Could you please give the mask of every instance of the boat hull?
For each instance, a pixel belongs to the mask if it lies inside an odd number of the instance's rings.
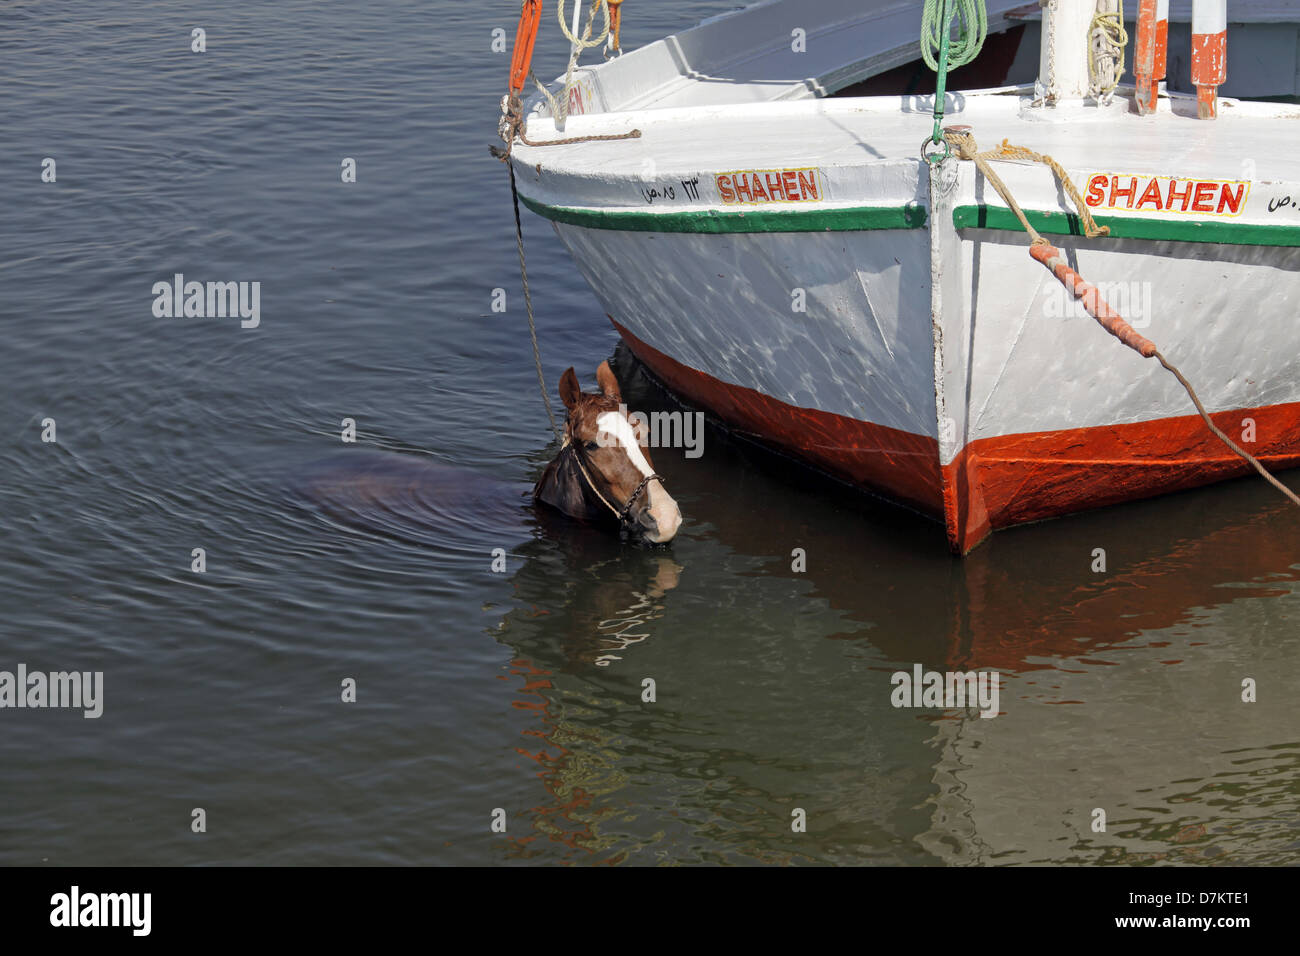
[[[523,203],[548,219],[634,354],[685,399],[712,412],[719,422],[943,522],[953,551],[964,554],[992,530],[1245,475],[1250,466],[1212,436],[1176,377],[1107,333],[1029,252],[1030,235],[975,164],[951,156],[933,168],[916,154],[933,106],[914,97],[862,97],[843,100],[657,110],[575,117],[564,132],[572,137],[629,136],[515,149],[512,155]],[[1023,90],[954,94],[947,117],[968,127],[985,150],[1007,141],[1052,156],[1075,190],[1067,191],[1049,167],[1010,150],[994,159],[1003,187],[1076,271],[1186,375],[1221,429],[1274,470],[1300,465],[1300,360],[1294,317],[1300,293],[1300,156],[1300,131],[1291,105],[1228,102],[1219,122],[1198,121],[1193,99],[1161,99],[1158,115],[1140,118],[1127,101],[1041,110]],[[1081,203],[1108,232],[1082,236]],[[553,136],[544,118],[532,118],[533,136]]]
[[[677,395],[710,413],[718,422],[846,481],[944,522],[952,551],[965,554],[993,530],[1242,476],[1250,467],[1211,434],[1176,381],[1155,363],[1127,349],[1079,310],[1047,272],[1028,256],[1025,236],[987,228],[961,228],[949,209],[928,228],[710,234],[611,230],[557,223],[557,229],[631,352]],[[1278,299],[1300,266],[1298,249],[1170,241],[1077,239],[1069,243],[1081,272],[1098,278],[1127,275],[1140,261],[1142,278],[1128,281],[1129,317],[1181,364],[1220,427],[1273,469],[1300,466],[1300,362],[1274,309],[1243,311],[1239,302]],[[939,228],[951,295],[931,322],[930,228]]]

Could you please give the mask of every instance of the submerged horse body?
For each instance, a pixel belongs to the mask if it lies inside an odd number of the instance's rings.
[[[298,491],[334,520],[412,542],[434,546],[473,549],[486,535],[502,542],[524,531],[527,505],[541,503],[570,517],[655,543],[670,541],[682,520],[676,502],[668,495],[639,442],[634,426],[620,409],[621,397],[613,372],[605,362],[598,371],[600,394],[582,394],[572,367],[561,380],[560,393],[569,412],[563,447],[532,488],[419,456],[357,448],[309,466],[293,483]]]
[[[623,410],[620,388],[608,362],[602,362],[597,371],[598,393],[582,393],[572,366],[563,374],[559,386],[559,394],[567,410],[563,444],[559,455],[547,466],[533,490],[535,499],[573,518],[594,523],[615,525],[621,534],[641,538],[651,543],[666,543],[674,537],[682,521],[679,507],[665,489],[662,477],[657,474],[635,428]]]

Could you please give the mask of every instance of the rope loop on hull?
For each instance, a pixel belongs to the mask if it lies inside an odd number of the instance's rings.
[[[1109,227],[1097,225],[1082,197],[1062,166],[1050,156],[1011,144],[1005,139],[997,148],[981,153],[968,127],[949,127],[944,130],[944,137],[959,158],[973,162],[1011,209],[1036,245],[1047,242],[1033,227],[1003,181],[989,163],[994,160],[1035,162],[1048,166],[1075,206],[1087,237],[1109,236]]]

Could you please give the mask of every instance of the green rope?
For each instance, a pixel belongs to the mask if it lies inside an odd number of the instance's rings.
[[[921,38],[921,53],[928,67],[936,72],[940,69],[936,57],[942,48],[942,41],[945,36],[949,38],[947,68],[954,69],[972,62],[981,49],[987,33],[987,16],[984,0],[925,0],[922,19]],[[951,37],[952,23],[957,20],[958,31],[956,37]]]
[[[945,146],[942,153],[925,154],[931,163],[941,162],[948,154],[948,148],[942,132],[947,76],[948,70],[963,66],[973,61],[982,48],[987,32],[987,15],[984,0],[925,0],[923,11],[920,42],[923,59],[937,75],[934,109],[934,128],[929,142]],[[954,20],[957,25],[957,36],[952,35]]]

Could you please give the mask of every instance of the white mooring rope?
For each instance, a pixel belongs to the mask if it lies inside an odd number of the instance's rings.
[[[1089,95],[1094,97],[1102,107],[1110,104],[1124,70],[1124,53],[1128,40],[1124,24],[1122,0],[1098,0],[1097,9],[1089,29]]]

